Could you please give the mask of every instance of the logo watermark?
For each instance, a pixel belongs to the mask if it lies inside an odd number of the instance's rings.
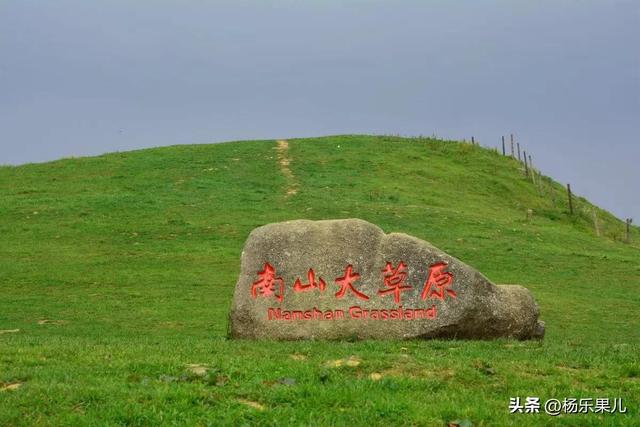
[[[509,410],[511,414],[519,413],[528,414],[535,414],[543,412],[550,416],[557,416],[563,414],[585,414],[589,413],[610,414],[618,413],[622,414],[627,413],[628,409],[623,403],[622,398],[565,398],[562,400],[552,398],[542,402],[540,397],[530,396],[523,399],[520,397],[511,397],[509,401]]]

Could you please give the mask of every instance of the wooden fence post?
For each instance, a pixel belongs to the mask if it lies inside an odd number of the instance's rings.
[[[630,243],[630,226],[632,222],[632,220],[631,218],[627,218],[626,221],[626,242],[629,243]]]
[[[505,140],[503,135],[502,138],[502,152],[503,156],[506,155],[505,144]]]
[[[573,211],[572,194],[570,184],[567,184],[567,189],[568,199],[570,214],[573,215]]]
[[[521,158],[520,145],[518,141],[517,146],[518,160],[521,161],[522,161]]]
[[[529,173],[527,160],[527,156],[526,151],[523,151],[524,158],[525,174],[528,178]]]
[[[536,171],[533,164],[531,155],[529,153],[528,157],[529,161],[529,168],[531,171],[531,175],[534,186],[536,183]],[[538,178],[540,178],[539,176]]]
[[[514,154],[514,147],[513,134],[510,134],[510,138],[511,152],[511,157],[515,157]]]

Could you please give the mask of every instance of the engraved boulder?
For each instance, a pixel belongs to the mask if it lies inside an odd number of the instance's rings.
[[[539,309],[530,291],[518,285],[495,285],[474,269],[423,240],[401,233],[386,234],[377,226],[359,219],[318,221],[300,220],[265,225],[252,231],[245,244],[242,254],[240,275],[236,285],[230,316],[229,333],[232,338],[263,339],[392,339],[437,338],[489,339],[501,337],[521,339],[540,338],[544,335],[544,323],[538,320]]]

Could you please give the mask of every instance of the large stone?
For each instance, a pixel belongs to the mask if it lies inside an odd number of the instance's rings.
[[[240,276],[236,286],[230,318],[230,336],[236,338],[265,339],[353,339],[468,338],[487,339],[505,337],[521,339],[540,338],[544,335],[544,323],[538,321],[539,310],[529,290],[517,285],[497,286],[477,271],[425,241],[400,233],[385,234],[379,227],[359,219],[317,221],[301,220],[266,225],[253,230],[246,242],[242,254]]]

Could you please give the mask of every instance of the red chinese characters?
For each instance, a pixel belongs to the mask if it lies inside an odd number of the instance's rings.
[[[378,295],[386,295],[392,293],[394,294],[394,300],[396,304],[400,304],[400,296],[401,292],[412,289],[413,287],[406,284],[405,281],[407,275],[406,270],[406,265],[401,261],[395,269],[390,262],[386,262],[386,267],[382,270],[384,277],[384,285],[389,289],[379,290]]]
[[[428,276],[425,280],[421,295],[421,300],[432,299],[444,300],[448,297],[457,298],[457,294],[452,288],[454,277],[453,273],[446,271],[448,264],[444,262],[438,262],[429,267]],[[402,293],[415,288],[406,282],[408,274],[406,264],[401,260],[395,268],[392,263],[387,261],[385,268],[381,270],[384,287],[378,290],[377,294],[381,296],[393,295],[396,304],[400,304]],[[277,301],[282,302],[284,298],[284,281],[282,277],[278,277],[275,268],[268,262],[264,264],[263,270],[258,272],[258,280],[252,283],[251,294],[254,299],[259,296],[267,298],[274,297]],[[354,272],[353,265],[349,264],[344,271],[343,276],[336,278],[335,283],[340,287],[335,294],[335,298],[342,299],[348,293],[361,300],[368,301],[370,297],[356,288],[355,283],[362,277],[358,272]],[[307,280],[304,284],[299,276],[295,281],[292,288],[295,293],[307,292],[317,289],[321,292],[325,291],[327,284],[323,278],[316,275],[314,269],[310,268],[307,273]]]
[[[308,283],[304,284],[301,282],[300,278],[297,278],[294,284],[293,288],[295,292],[305,292],[317,288],[322,292],[325,290],[326,284],[324,280],[320,277],[318,278],[318,282],[316,283],[315,273],[313,269],[309,269],[307,277],[308,279]]]
[[[270,263],[265,263],[263,271],[258,272],[259,279],[252,284],[251,293],[252,297],[256,298],[259,292],[260,296],[267,297],[274,296],[279,302],[283,302],[284,290],[284,280],[280,277],[275,277],[276,275],[275,269]],[[276,294],[276,288],[280,291]]]
[[[435,298],[443,300],[447,294],[455,299],[458,295],[450,287],[453,281],[453,273],[444,271],[447,267],[447,263],[443,262],[439,262],[430,266],[429,270],[429,274],[424,286],[421,297],[424,301],[427,298]]]
[[[360,278],[360,274],[356,273],[353,273],[353,269],[352,265],[348,265],[343,276],[334,281],[340,285],[340,290],[334,295],[338,298],[343,298],[347,290],[351,290],[352,293],[358,298],[366,301],[369,300],[369,297],[355,289],[352,283]]]

